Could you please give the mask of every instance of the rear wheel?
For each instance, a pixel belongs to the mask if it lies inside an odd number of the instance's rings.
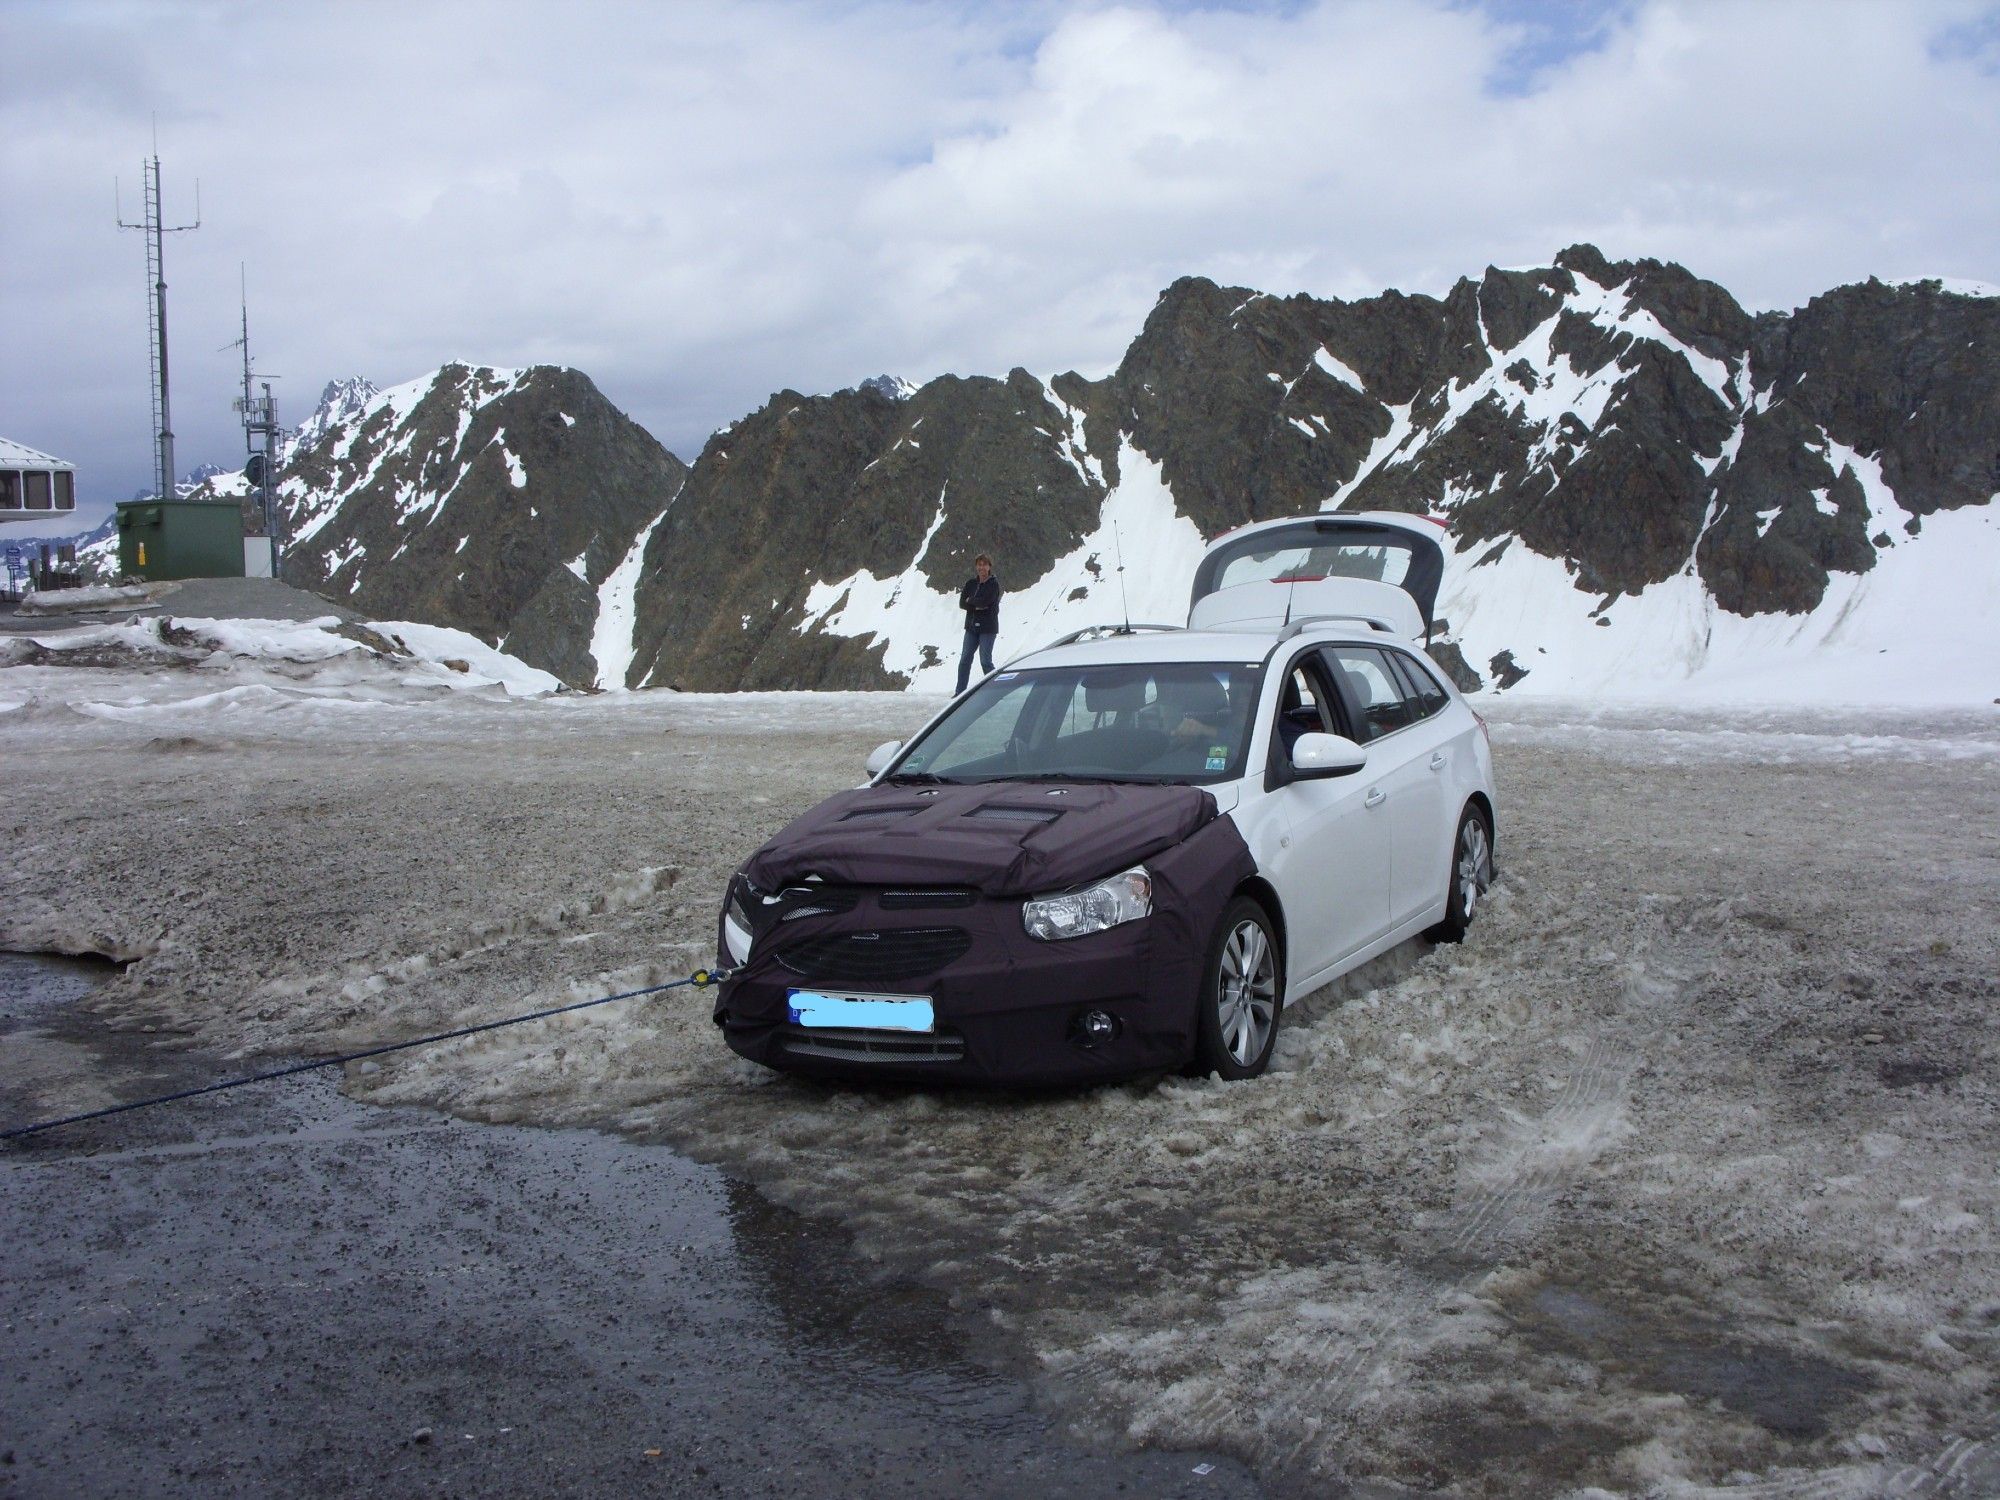
[[[1477,805],[1468,804],[1462,815],[1454,843],[1446,913],[1444,919],[1424,934],[1434,942],[1457,943],[1465,937],[1476,908],[1493,879],[1491,830]]]
[[[1283,1006],[1282,959],[1271,920],[1258,901],[1238,896],[1226,908],[1208,959],[1198,1012],[1195,1072],[1235,1080],[1257,1077],[1268,1067]]]

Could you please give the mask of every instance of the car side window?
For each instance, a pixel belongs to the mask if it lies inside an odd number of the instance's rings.
[[[1371,647],[1337,645],[1324,648],[1324,655],[1333,669],[1339,672],[1361,720],[1355,739],[1365,743],[1408,726],[1421,716],[1383,650]]]
[[[1443,710],[1449,704],[1449,697],[1427,666],[1412,655],[1402,652],[1392,652],[1390,658],[1407,690],[1407,697],[1412,706],[1416,719],[1427,718]]]
[[[1280,697],[1273,741],[1274,748],[1288,760],[1299,737],[1306,733],[1345,733],[1344,716],[1336,696],[1323,676],[1324,665],[1310,652],[1299,657],[1287,671]]]

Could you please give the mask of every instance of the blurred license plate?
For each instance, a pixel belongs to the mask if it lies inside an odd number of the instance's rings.
[[[934,1031],[934,1010],[929,997],[821,992],[801,989],[788,990],[789,1019],[795,1026],[928,1032]]]

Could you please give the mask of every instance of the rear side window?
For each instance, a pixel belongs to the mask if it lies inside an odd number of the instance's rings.
[[[1364,743],[1413,724],[1421,715],[1385,652],[1373,647],[1340,645],[1323,648],[1328,664],[1338,672],[1360,718],[1356,739]]]
[[[1404,684],[1408,701],[1412,704],[1417,718],[1426,718],[1443,710],[1449,702],[1448,695],[1425,665],[1407,653],[1393,652],[1390,657]]]

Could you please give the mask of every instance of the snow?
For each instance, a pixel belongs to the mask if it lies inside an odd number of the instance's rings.
[[[1101,467],[1085,448],[1084,414],[1065,401],[1045,378],[1040,383],[1047,400],[1064,418],[1064,431],[1059,434],[1051,434],[1060,454],[1086,485],[1100,490],[1106,487]]]
[[[2000,956],[1987,832],[2000,812],[1995,711],[1664,709],[1583,699],[1503,699],[1489,706],[1500,787],[1500,878],[1462,947],[1410,945],[1287,1011],[1272,1074],[1248,1085],[1169,1077],[1047,1096],[807,1085],[774,1077],[726,1053],[701,995],[668,994],[401,1054],[343,1084],[364,1101],[501,1120],[609,1128],[720,1162],[763,1199],[836,1221],[857,1246],[845,1285],[904,1277],[943,1290],[984,1325],[983,1350],[1029,1363],[1058,1419],[1096,1442],[1217,1446],[1254,1464],[1272,1492],[1636,1496],[1989,1493],[1990,1350],[2000,1279],[1991,1014]],[[516,700],[476,692],[390,698],[362,682],[336,695],[187,674],[32,667],[0,669],[0,733],[20,806],[63,806],[64,819],[16,818],[0,889],[0,942],[114,952],[135,962],[102,992],[109,1014],[261,1056],[318,1055],[674,979],[711,960],[718,893],[744,854],[938,706],[905,694],[612,695]]]
[[[135,584],[131,585],[94,585],[77,588],[27,592],[19,607],[21,614],[62,613],[101,608],[105,606],[147,601],[155,591],[150,585]]]
[[[1322,504],[1321,510],[1336,510],[1374,472],[1387,463],[1398,462],[1406,455],[1401,451],[1412,435],[1411,403],[1386,408],[1390,419],[1389,429],[1374,442],[1359,462],[1353,476]]]
[[[440,664],[453,659],[465,662],[471,670],[465,676],[470,684],[498,683],[510,696],[529,696],[554,693],[562,687],[560,679],[499,650],[464,631],[411,621],[380,621],[370,627],[401,643],[421,660]]]
[[[1873,569],[1863,574],[1832,573],[1823,601],[1807,615],[1737,616],[1719,608],[1691,572],[1616,599],[1593,622],[1594,599],[1577,591],[1567,566],[1512,540],[1496,561],[1480,565],[1481,547],[1449,558],[1437,611],[1475,669],[1488,676],[1490,658],[1505,649],[1528,674],[1508,696],[1572,695],[1688,704],[1780,704],[1971,705],[2000,699],[2000,665],[1990,647],[2000,636],[2000,596],[1989,585],[2000,553],[2000,506],[1988,505],[1935,513],[1924,520],[1921,545],[1879,549]],[[1854,467],[1873,506],[1893,504],[1872,462],[1844,452],[1839,462]]]
[[[332,450],[336,464],[345,469],[358,442],[365,438],[378,446],[363,473],[326,491],[308,491],[297,476],[282,481],[279,492],[292,509],[292,547],[305,546],[339,514],[348,500],[371,489],[386,466],[408,455],[417,437],[409,421],[435,388],[449,365],[416,380],[374,392],[346,422],[345,431]],[[531,371],[474,366],[467,368],[459,391],[456,433],[443,457],[456,465],[456,474],[440,488],[401,488],[396,496],[399,523],[406,527],[434,519],[471,468],[472,458],[462,448],[477,413],[516,390]],[[488,443],[498,445],[513,488],[525,488],[528,479],[520,460],[505,447],[503,428]]]
[[[587,584],[589,582],[585,565],[588,553],[587,549],[563,565],[576,577]]]
[[[501,453],[508,470],[511,486],[516,489],[525,488],[527,484],[527,477],[525,469],[520,460],[504,445],[504,431],[496,434],[494,441],[501,447]]]
[[[626,554],[600,584],[590,652],[596,667],[596,687],[612,692],[625,692],[635,652],[636,592],[648,544],[678,494],[678,489],[655,518],[639,531]]]
[[[1710,388],[1725,405],[1733,405],[1732,373],[1723,361],[1700,353],[1673,336],[1652,313],[1636,306],[1628,296],[1620,297],[1624,287],[1604,291],[1582,277],[1578,279],[1578,293],[1563,300],[1566,309],[1583,313],[1606,330],[1650,341],[1677,353],[1700,380]]]
[[[301,697],[378,702],[470,691],[521,695],[554,693],[561,681],[495,649],[464,632],[413,622],[376,622],[352,631],[331,615],[308,621],[160,616],[39,634],[25,633],[0,638],[0,672],[36,689],[35,701],[71,702],[85,715],[142,717],[164,709],[176,714],[211,703],[286,703]],[[99,696],[122,679],[127,683],[127,700],[106,702]],[[450,659],[466,663],[466,673],[442,665]]]
[[[1014,657],[1088,625],[1116,622],[1129,614],[1131,620],[1174,624],[1185,620],[1192,573],[1206,544],[1192,521],[1178,513],[1157,464],[1125,439],[1119,455],[1120,483],[1101,502],[1098,526],[1038,578],[1023,586],[1014,586],[1002,567],[996,567],[1006,589],[1000,610],[1000,655]],[[964,629],[955,580],[945,589],[934,588],[920,566],[931,541],[945,521],[941,495],[939,509],[910,563],[896,574],[880,578],[867,568],[841,579],[815,583],[806,597],[800,633],[813,630],[884,643],[883,665],[891,672],[907,674],[914,691],[947,691],[954,685]],[[1116,567],[1123,544],[1125,601],[1121,603]],[[924,665],[925,647],[935,650],[937,662]],[[1100,571],[1094,576],[1086,565],[1094,561]]]
[[[1320,348],[1313,356],[1314,362],[1321,370],[1357,392],[1366,394],[1364,383],[1359,375],[1349,366],[1325,348]]]
[[[565,412],[559,411],[558,415],[566,427],[574,427],[576,424],[575,419]]]

